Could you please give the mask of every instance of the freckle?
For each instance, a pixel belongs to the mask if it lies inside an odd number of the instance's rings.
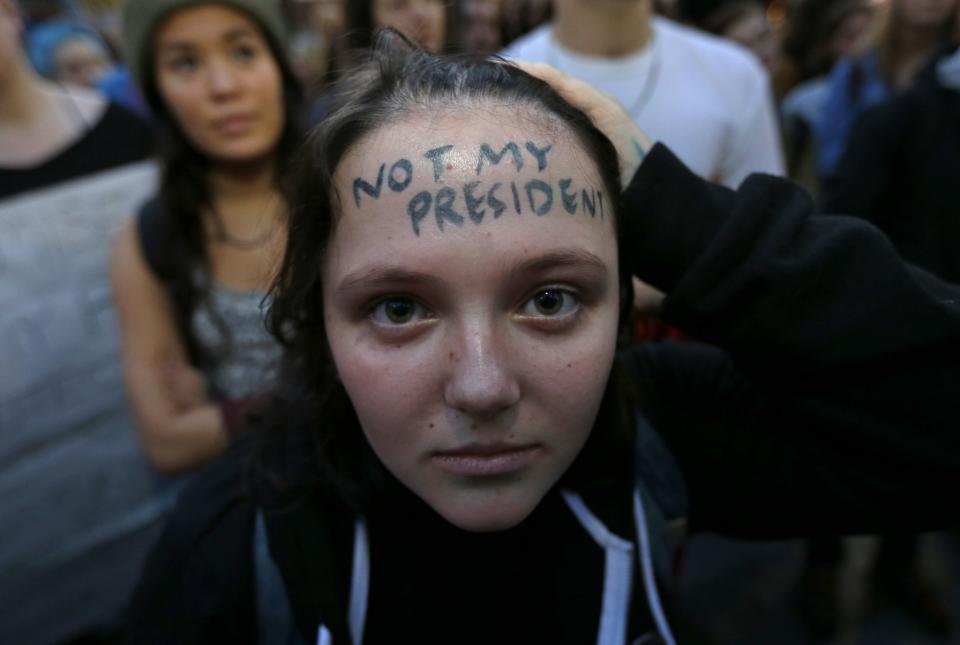
[[[450,352],[449,355],[449,360],[453,361],[455,360],[455,356],[453,352]]]
[[[430,425],[429,423],[429,428],[434,428],[434,424],[432,422]]]
[[[567,368],[571,368],[572,366],[571,362],[570,364],[569,362],[567,365]]]

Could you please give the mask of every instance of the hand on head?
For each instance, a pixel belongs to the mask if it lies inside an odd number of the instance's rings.
[[[587,83],[569,76],[546,64],[519,61],[515,64],[526,72],[546,82],[564,99],[588,115],[596,127],[604,133],[614,144],[620,158],[622,186],[627,186],[646,155],[652,146],[650,139],[636,124],[618,101]]]

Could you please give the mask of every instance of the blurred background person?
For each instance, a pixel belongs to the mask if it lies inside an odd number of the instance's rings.
[[[854,125],[847,147],[834,175],[824,188],[823,207],[831,212],[843,212],[868,219],[887,235],[905,259],[951,282],[960,284],[960,192],[957,188],[960,180],[960,51],[954,43],[922,71],[912,86],[899,95],[865,112]],[[956,34],[960,34],[959,19]]]
[[[502,44],[505,46],[534,30],[550,20],[552,16],[552,0],[501,0],[502,30]]]
[[[499,51],[503,45],[503,18],[501,12],[501,6],[504,0],[460,0],[454,6],[454,38],[457,51],[478,54],[490,54]]]
[[[311,123],[315,123],[326,116],[332,96],[329,92],[337,90],[329,84],[335,81],[341,74],[348,73],[359,57],[371,47],[373,34],[378,30],[387,27],[394,27],[429,52],[438,53],[447,49],[452,18],[450,14],[451,6],[447,0],[351,0],[345,4],[345,30],[342,39],[336,40],[325,77],[325,81],[317,91],[311,92],[312,96],[309,113]],[[336,25],[335,20],[327,25]]]
[[[66,83],[92,88],[96,88],[101,80],[110,72],[114,65],[110,52],[106,44],[95,31],[77,23],[64,21],[55,21],[38,25],[30,32],[30,59],[37,71],[44,76],[57,82]]]
[[[156,189],[157,170],[153,160],[153,132],[148,124],[94,90],[74,83],[51,54],[47,71],[61,76],[62,84],[41,77],[28,61],[24,26],[13,0],[0,0],[0,302],[0,462],[4,463],[0,480],[0,605],[0,642],[48,645],[86,636],[93,642],[106,642],[118,632],[121,612],[177,486],[157,476],[141,453],[122,388],[118,335],[107,276],[109,241],[143,199]]]
[[[691,14],[682,16],[696,26],[708,32],[741,45],[755,54],[773,78],[778,70],[780,44],[779,39],[767,17],[766,2],[762,0],[731,0],[707,3],[707,7],[694,11],[689,0],[679,4]]]
[[[346,15],[345,0],[298,0],[285,3],[287,23],[293,27],[289,45],[291,63],[295,72],[300,79],[308,95],[318,94],[336,73],[339,55],[346,47],[344,36],[346,28]]]
[[[890,0],[871,27],[860,50],[856,55],[841,60],[831,72],[828,91],[817,133],[819,145],[818,160],[818,173],[822,180],[832,176],[845,148],[849,132],[857,118],[866,108],[876,105],[902,90],[910,84],[918,72],[947,41],[951,33],[958,0]]]
[[[373,33],[385,27],[393,27],[408,37],[429,52],[436,53],[444,51],[447,46],[450,18],[447,11],[451,4],[445,0],[350,0],[347,4],[347,33],[354,51],[364,51],[370,47]]]
[[[272,373],[281,349],[263,326],[265,295],[286,240],[286,205],[280,185],[292,153],[302,139],[301,90],[283,48],[285,32],[279,5],[271,0],[239,0],[220,2],[129,0],[124,28],[125,50],[163,136],[163,177],[159,193],[121,234],[115,246],[111,274],[121,324],[125,380],[146,454],[161,472],[176,473],[196,468],[222,454],[234,433],[242,431],[244,406],[272,387]]]
[[[820,192],[816,168],[817,146],[816,129],[822,118],[829,91],[829,74],[837,62],[843,58],[853,55],[872,19],[876,4],[869,0],[803,0],[792,5],[783,42],[783,58],[779,69],[783,89],[788,90],[781,104],[786,157],[789,175],[813,194]]]

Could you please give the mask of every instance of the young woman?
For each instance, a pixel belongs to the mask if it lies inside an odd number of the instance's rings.
[[[149,565],[133,611],[140,642],[256,642],[587,643],[676,642],[661,586],[670,583],[666,519],[688,514],[691,527],[758,537],[795,534],[811,528],[842,531],[898,519],[927,524],[949,521],[929,493],[958,477],[956,458],[944,452],[955,424],[939,420],[953,397],[934,385],[958,369],[926,361],[958,339],[960,311],[924,290],[873,230],[843,219],[811,219],[808,201],[788,182],[760,176],[737,194],[699,180],[660,145],[652,150],[621,109],[580,84],[536,67],[559,91],[512,65],[441,59],[388,41],[343,93],[345,101],[313,134],[302,162],[283,267],[272,292],[271,327],[286,348],[281,389],[251,455],[239,448],[198,479]],[[634,271],[668,293],[664,315],[729,350],[700,346],[640,346],[616,359],[619,322],[630,305],[629,278]],[[912,383],[931,410],[918,412],[890,393]],[[907,349],[918,359],[905,369],[883,364]],[[646,156],[622,203],[614,196]],[[906,435],[918,419],[929,431],[921,437]],[[909,334],[900,324],[902,307],[912,310]],[[639,390],[627,388],[624,367],[638,380]],[[949,293],[949,288],[921,275],[927,287]],[[862,453],[863,438],[874,441],[869,457]]]
[[[122,331],[126,382],[146,451],[159,470],[174,472],[195,468],[221,453],[229,443],[228,430],[239,425],[238,403],[268,389],[279,349],[264,329],[262,299],[272,279],[286,236],[286,203],[279,190],[288,159],[299,138],[299,90],[282,51],[282,20],[276,3],[263,0],[240,0],[224,3],[177,1],[160,3],[137,0],[128,4],[124,36],[131,66],[163,132],[165,168],[160,193],[120,237],[116,246],[112,272]]]
[[[952,32],[958,0],[892,0],[867,37],[860,54],[838,63],[831,73],[827,96],[817,131],[819,145],[818,168],[821,179],[831,179],[845,150],[849,133],[857,118],[865,109],[878,104],[909,86],[919,72],[941,48],[947,44]]]

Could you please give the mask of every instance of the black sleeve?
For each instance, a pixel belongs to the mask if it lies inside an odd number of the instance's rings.
[[[256,643],[256,610],[252,550],[252,540],[255,514],[253,505],[241,494],[241,461],[234,450],[199,473],[182,495],[158,543],[149,556],[129,609],[127,618],[132,644],[157,644]]]
[[[835,531],[862,532],[909,527],[924,529],[955,524],[952,495],[960,483],[960,411],[960,290],[902,262],[885,236],[864,221],[850,218],[813,216],[811,200],[790,181],[754,174],[735,192],[705,182],[686,169],[664,146],[654,147],[624,197],[623,209],[635,274],[667,293],[662,318],[714,346],[638,346],[627,357],[645,390],[645,411],[674,450],[689,486],[691,527],[757,538]]]

